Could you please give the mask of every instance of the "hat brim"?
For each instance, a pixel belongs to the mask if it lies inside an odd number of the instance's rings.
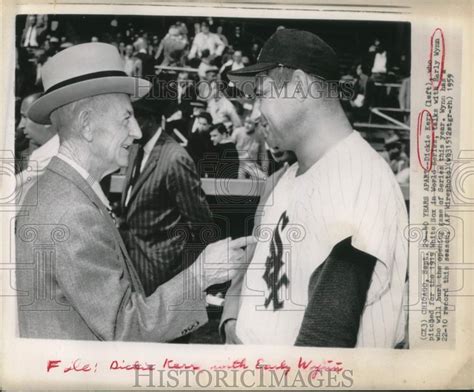
[[[78,100],[85,98],[103,94],[116,93],[122,93],[130,95],[132,101],[136,101],[146,95],[151,88],[151,84],[148,80],[133,77],[123,76],[111,76],[98,79],[92,79],[79,82],[59,88],[42,96],[31,105],[26,115],[33,121],[40,124],[50,124],[50,116],[51,112],[60,107]]]
[[[279,65],[275,63],[258,63],[253,65],[242,68],[238,70],[228,72],[227,77],[228,75],[229,80],[233,82],[236,87],[243,92],[246,96],[255,96],[255,86],[256,88],[255,78],[258,74],[273,69]]]

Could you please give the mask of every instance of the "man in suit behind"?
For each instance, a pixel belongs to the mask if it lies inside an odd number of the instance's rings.
[[[16,273],[18,294],[18,316],[20,337],[59,339],[151,341],[169,341],[185,335],[207,322],[203,292],[207,287],[237,277],[237,272],[229,261],[241,260],[245,239],[222,241],[208,246],[195,263],[146,297],[138,276],[118,231],[107,199],[99,186],[99,181],[105,176],[128,164],[130,145],[142,135],[134,117],[130,97],[138,98],[149,92],[150,82],[126,76],[118,50],[110,44],[90,43],[71,47],[57,54],[46,63],[43,70],[43,82],[46,92],[28,109],[28,116],[37,123],[52,123],[57,127],[60,140],[59,154],[51,160],[36,187],[28,192],[16,223]],[[219,269],[205,268],[208,262],[219,263]]]
[[[144,287],[146,295],[150,295],[158,287],[185,269],[186,259],[193,254],[199,254],[207,244],[201,234],[203,229],[212,224],[211,213],[201,187],[201,182],[194,163],[188,153],[160,127],[160,101],[145,98],[134,103],[134,112],[143,135],[132,152],[122,196],[122,219],[121,234]]]

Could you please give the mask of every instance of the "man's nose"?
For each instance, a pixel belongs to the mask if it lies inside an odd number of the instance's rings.
[[[261,111],[260,109],[261,103],[259,98],[257,98],[254,103],[251,114],[250,115],[250,119],[255,122],[257,122],[260,120],[261,116]]]
[[[137,121],[135,117],[133,115],[132,120],[130,126],[130,130],[129,135],[135,139],[141,139],[142,137],[142,133]]]
[[[26,122],[25,116],[24,118],[22,115],[20,122],[18,126],[19,129],[21,129],[25,128]]]

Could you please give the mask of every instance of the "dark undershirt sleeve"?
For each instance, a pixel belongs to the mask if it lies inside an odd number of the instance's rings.
[[[356,345],[361,313],[364,307],[367,293],[376,261],[375,257],[354,248],[349,237],[336,245],[326,260],[313,273],[310,278],[308,293],[308,303],[299,333],[295,343],[296,346],[330,347],[352,347]]]

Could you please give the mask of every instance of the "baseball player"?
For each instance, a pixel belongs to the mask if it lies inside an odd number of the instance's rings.
[[[404,339],[405,318],[403,308],[407,267],[407,243],[402,232],[409,222],[402,193],[389,166],[351,126],[332,87],[337,79],[337,58],[332,48],[316,35],[299,30],[283,29],[276,32],[265,44],[255,65],[229,73],[229,78],[246,93],[255,91],[262,118],[270,126],[266,141],[272,147],[294,151],[298,161],[288,168],[275,187],[264,208],[260,224],[256,229],[259,240],[243,281],[238,305],[233,315],[225,311],[226,319],[222,320],[227,334],[235,337],[234,341],[250,344],[268,344],[343,347],[369,346],[374,347],[394,347]]]

